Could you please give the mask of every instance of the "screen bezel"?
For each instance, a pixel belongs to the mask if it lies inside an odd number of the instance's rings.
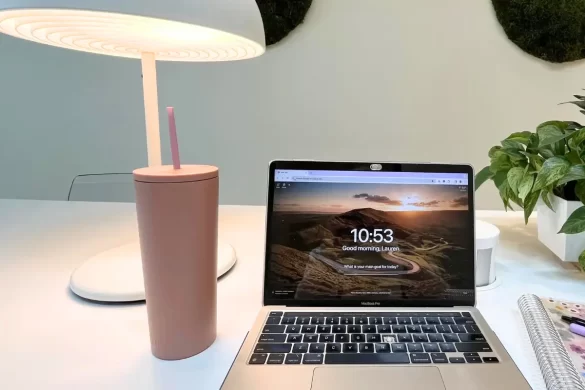
[[[294,161],[279,160],[270,162],[266,222],[265,257],[263,296],[264,305],[323,307],[333,306],[338,307],[355,307],[359,306],[376,307],[442,307],[465,306],[475,306],[476,299],[475,282],[475,258],[476,254],[475,239],[474,171],[471,165],[458,164],[392,163],[368,162],[336,162],[314,161]],[[464,173],[468,175],[469,218],[468,223],[472,228],[474,233],[469,243],[470,251],[469,255],[474,262],[473,282],[474,286],[474,293],[466,298],[440,301],[434,300],[366,300],[371,304],[361,305],[355,300],[334,299],[312,300],[276,299],[270,296],[268,286],[268,274],[270,263],[271,223],[272,218],[275,184],[275,172],[277,170],[318,170],[384,172],[417,172],[440,173]],[[381,169],[371,170],[372,163],[381,165]]]

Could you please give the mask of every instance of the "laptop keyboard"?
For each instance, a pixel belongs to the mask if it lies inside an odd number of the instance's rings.
[[[248,363],[253,364],[368,364],[454,364],[477,363],[499,363],[498,359],[469,312],[441,312],[428,313],[404,312],[354,313],[332,312],[275,312],[270,312]]]

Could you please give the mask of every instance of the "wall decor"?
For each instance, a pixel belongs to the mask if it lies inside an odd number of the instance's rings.
[[[579,60],[585,58],[585,0],[565,0],[561,1],[547,0],[492,0],[497,17],[509,39],[526,52],[536,57],[549,62],[560,63]]]
[[[303,22],[308,11],[312,3],[312,0],[257,0],[258,5],[263,19],[267,45],[271,45],[280,41],[284,38],[299,25]]]

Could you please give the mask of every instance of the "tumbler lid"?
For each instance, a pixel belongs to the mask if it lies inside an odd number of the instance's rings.
[[[178,183],[199,181],[217,178],[220,170],[215,166],[201,165],[182,165],[180,169],[174,169],[172,165],[163,166],[142,168],[134,170],[134,180],[138,182],[157,183]]]

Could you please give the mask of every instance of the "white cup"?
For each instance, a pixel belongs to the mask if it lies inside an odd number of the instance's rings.
[[[495,263],[495,253],[499,240],[500,230],[495,226],[489,223],[477,219],[476,224],[476,251],[475,276],[476,286],[479,287],[486,286],[496,281]]]

